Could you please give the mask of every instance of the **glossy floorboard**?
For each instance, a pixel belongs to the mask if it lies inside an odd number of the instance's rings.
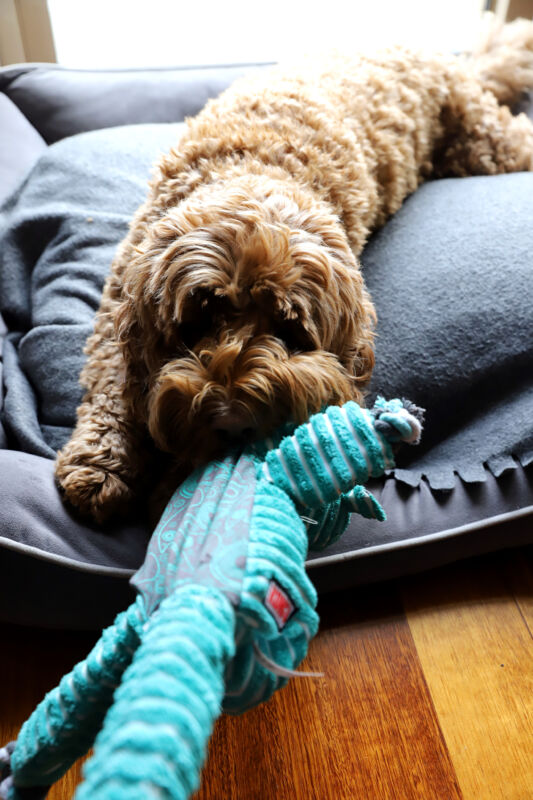
[[[269,703],[239,718],[223,717],[216,726],[198,800],[415,800],[533,800],[533,549],[506,552],[456,564],[418,576],[327,596],[320,602],[321,629],[310,650],[305,668],[325,673],[323,678],[296,678]],[[6,626],[0,627],[0,741],[9,740],[46,690],[86,652],[95,637],[85,634],[52,633]],[[49,794],[50,800],[70,799],[81,772],[77,764]]]

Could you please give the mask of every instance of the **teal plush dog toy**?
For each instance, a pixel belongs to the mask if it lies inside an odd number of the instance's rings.
[[[384,511],[362,484],[394,467],[394,444],[419,441],[422,414],[407,401],[379,399],[370,412],[351,402],[316,415],[284,438],[252,446],[196,471],[173,495],[153,535],[144,564],[132,579],[138,598],[106,631],[89,655],[48,694],[22,728],[17,741],[0,750],[0,797],[9,800],[37,800],[95,742],[94,754],[84,767],[84,781],[75,793],[76,800],[146,800],[164,798],[184,800],[197,789],[211,729],[221,709],[236,714],[269,698],[291,675],[306,655],[309,641],[317,631],[316,593],[305,572],[306,549],[324,547],[343,534],[351,511],[384,520]]]

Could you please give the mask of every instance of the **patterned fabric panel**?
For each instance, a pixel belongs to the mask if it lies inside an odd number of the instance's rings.
[[[144,564],[131,579],[131,583],[144,597],[148,614],[152,613],[177,586],[185,582],[214,586],[223,590],[234,604],[238,602],[247,557],[249,532],[256,484],[256,463],[251,456],[235,455],[211,463],[208,467],[193,473],[178,489],[171,498],[151,539]]]

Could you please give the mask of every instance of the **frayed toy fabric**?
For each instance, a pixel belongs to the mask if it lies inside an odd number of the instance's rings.
[[[219,712],[240,713],[268,699],[276,689],[285,685],[307,653],[308,643],[318,630],[317,594],[304,569],[308,547],[322,548],[342,535],[352,511],[383,520],[385,511],[360,483],[394,467],[394,444],[419,441],[421,410],[404,401],[379,399],[371,412],[352,402],[316,415],[289,435],[227,456],[192,474],[171,498],[149,544],[145,562],[131,581],[139,593],[135,602],[106,630],[85,661],[78,664],[42,702],[23,726],[16,742],[0,749],[0,797],[4,800],[38,800],[94,742],[94,755],[84,766],[84,780],[75,793],[76,800],[103,800],[165,797],[181,800],[197,790],[210,734]]]

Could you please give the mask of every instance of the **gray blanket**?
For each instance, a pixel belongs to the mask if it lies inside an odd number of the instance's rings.
[[[396,477],[414,486],[424,474],[434,488],[452,488],[456,472],[466,481],[484,481],[486,466],[496,475],[520,461],[524,466],[533,461],[533,291],[533,174],[441,181],[424,185],[366,248],[363,259],[365,275],[378,309],[377,363],[371,392],[407,396],[427,409],[427,427],[422,446],[404,455]],[[4,400],[2,419],[9,447],[51,459],[69,435],[81,394],[77,379],[83,360],[82,351],[114,252],[136,207],[144,200],[151,163],[178,137],[179,125],[141,125],[82,134],[53,145],[0,214],[0,310],[8,330],[3,346]]]
[[[403,394],[427,409],[426,428],[421,446],[402,454],[402,469],[396,470],[396,477],[414,486],[424,474],[433,488],[452,489],[456,471],[465,482],[484,481],[487,466],[496,477],[519,461],[525,467],[533,458],[533,173],[498,176],[442,180],[423,185],[366,248],[363,259],[365,277],[375,301],[379,317],[375,372],[371,386],[387,395]]]
[[[4,342],[4,400],[3,421],[10,447],[52,459],[69,436],[81,396],[78,377],[83,361],[83,345],[92,328],[94,314],[99,304],[102,287],[118,243],[127,232],[129,220],[146,195],[147,183],[154,160],[176,142],[182,125],[133,126],[100,131],[68,138],[50,147],[19,190],[0,213],[0,312],[9,331]]]

